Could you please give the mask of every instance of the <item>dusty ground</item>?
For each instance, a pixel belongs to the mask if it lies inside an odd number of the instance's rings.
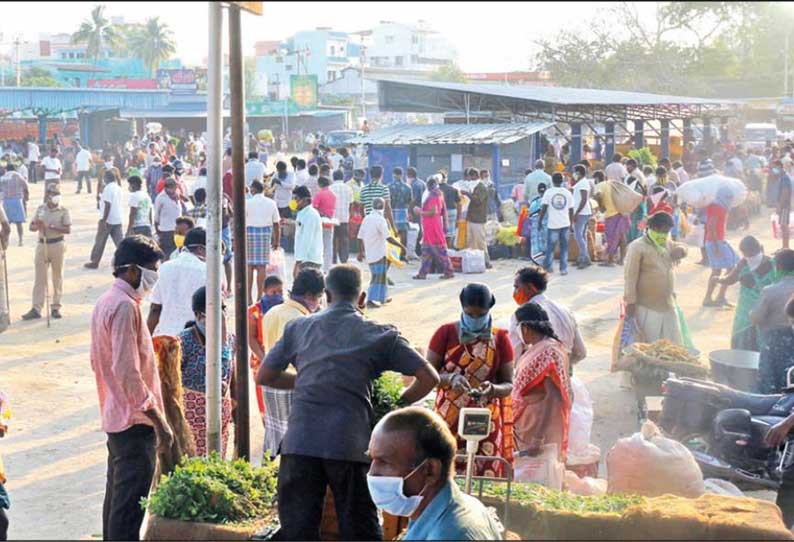
[[[113,280],[110,272],[111,244],[98,271],[83,270],[94,238],[97,216],[93,196],[75,194],[73,181],[66,181],[63,188],[65,206],[71,211],[74,223],[67,250],[63,318],[48,329],[44,320],[23,323],[19,316],[29,309],[33,280],[34,234],[26,233],[25,247],[16,247],[14,235],[9,257],[13,327],[0,336],[0,387],[10,395],[13,408],[12,430],[0,445],[9,479],[7,486],[12,500],[10,537],[29,539],[91,538],[101,533],[101,513],[106,463],[105,435],[101,432],[94,379],[89,360],[89,321],[94,302]],[[631,433],[637,428],[633,392],[620,388],[620,377],[609,373],[609,357],[622,289],[622,268],[608,269],[594,267],[582,273],[573,269],[568,277],[553,276],[548,295],[573,309],[583,330],[590,356],[576,367],[576,374],[585,381],[595,401],[594,441],[605,451],[617,438]],[[523,262],[499,260],[486,275],[458,276],[455,280],[417,282],[410,280],[417,264],[392,272],[394,304],[371,312],[372,319],[395,324],[417,346],[426,346],[436,326],[459,317],[458,292],[467,281],[484,281],[493,288],[497,299],[495,320],[506,320],[515,307],[512,298],[512,274]],[[728,347],[733,311],[700,308],[708,270],[695,265],[697,254],[691,254],[678,270],[679,299],[699,348],[704,351]],[[769,253],[776,247],[771,240],[768,218],[756,218],[750,231],[766,242]],[[260,456],[262,448],[262,427],[256,414],[251,421],[254,457]],[[41,201],[42,184],[32,186],[32,201]],[[731,239],[735,246],[742,234],[732,233]],[[257,412],[253,401],[250,412]]]

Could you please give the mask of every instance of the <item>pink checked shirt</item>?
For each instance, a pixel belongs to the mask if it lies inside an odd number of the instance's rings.
[[[124,280],[116,279],[109,290],[99,298],[93,311],[91,325],[91,365],[95,374],[102,420],[102,430],[108,433],[122,432],[136,424],[153,425],[143,411],[156,407],[163,411],[160,383],[151,336],[141,313],[139,294]]]

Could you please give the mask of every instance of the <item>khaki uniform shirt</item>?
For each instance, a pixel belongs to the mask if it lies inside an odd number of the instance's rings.
[[[46,239],[52,239],[65,236],[63,233],[51,230],[52,226],[61,228],[72,225],[69,211],[60,205],[53,209],[46,204],[39,206],[36,212],[35,218],[43,220],[47,227],[46,234]],[[41,231],[38,232],[40,240],[44,236]]]
[[[660,253],[646,235],[630,243],[627,252],[624,271],[625,279],[624,300],[626,304],[635,304],[659,312],[666,312],[675,308],[673,260],[670,254],[671,249],[684,246],[669,240],[665,251]]]

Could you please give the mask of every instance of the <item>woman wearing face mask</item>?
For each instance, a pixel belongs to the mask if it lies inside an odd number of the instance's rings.
[[[201,286],[193,295],[191,304],[196,319],[187,323],[185,329],[179,334],[182,356],[181,366],[185,417],[192,431],[198,455],[206,455],[206,367],[206,288]],[[223,453],[225,456],[229,435],[228,427],[232,417],[232,398],[231,394],[234,365],[234,337],[227,332],[224,306],[221,321],[222,331],[222,350],[221,354],[222,372],[222,441]]]
[[[757,327],[750,320],[749,313],[757,304],[763,288],[774,283],[775,279],[775,269],[773,260],[764,254],[762,246],[754,236],[747,236],[740,241],[739,249],[743,257],[730,273],[724,277],[717,278],[715,282],[721,286],[716,301],[725,300],[725,294],[728,287],[739,282],[740,286],[739,297],[733,322],[731,341],[731,348],[736,349],[760,352],[763,345],[762,339]]]
[[[569,420],[572,403],[568,367],[569,361],[565,349],[553,331],[548,315],[539,304],[527,303],[517,309],[515,313],[522,342],[526,349],[517,362],[512,398],[514,413],[514,435],[517,448],[535,453],[541,445],[555,443],[560,457],[564,459],[567,449]]]
[[[438,370],[441,380],[434,408],[445,420],[453,434],[457,434],[458,416],[461,408],[486,406],[491,411],[493,430],[486,440],[480,441],[477,455],[501,457],[512,463],[513,440],[510,395],[512,389],[513,351],[507,331],[493,327],[490,311],[496,300],[485,284],[473,283],[465,286],[460,295],[462,311],[459,321],[443,325],[436,330],[430,342],[427,355],[428,361]],[[478,461],[475,470],[477,476],[500,476],[504,474],[502,464],[496,461]],[[463,439],[458,439],[458,448],[462,450],[465,446]],[[463,470],[462,462],[458,467]]]
[[[778,205],[778,201],[780,188],[780,182],[783,175],[783,169],[782,162],[778,159],[774,159],[768,172],[766,191],[766,204],[768,208],[776,209]]]

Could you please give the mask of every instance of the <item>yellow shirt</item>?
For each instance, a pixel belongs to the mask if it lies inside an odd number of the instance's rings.
[[[600,198],[600,205],[604,211],[606,218],[619,214],[618,210],[615,208],[612,197],[611,181],[606,181],[597,185],[596,189],[596,193]]]
[[[271,350],[278,340],[282,337],[286,324],[295,319],[303,317],[310,314],[309,310],[301,303],[292,299],[288,298],[283,303],[272,308],[267,312],[261,322],[263,334],[262,335],[266,353]],[[290,367],[290,371],[294,372],[294,368]]]

